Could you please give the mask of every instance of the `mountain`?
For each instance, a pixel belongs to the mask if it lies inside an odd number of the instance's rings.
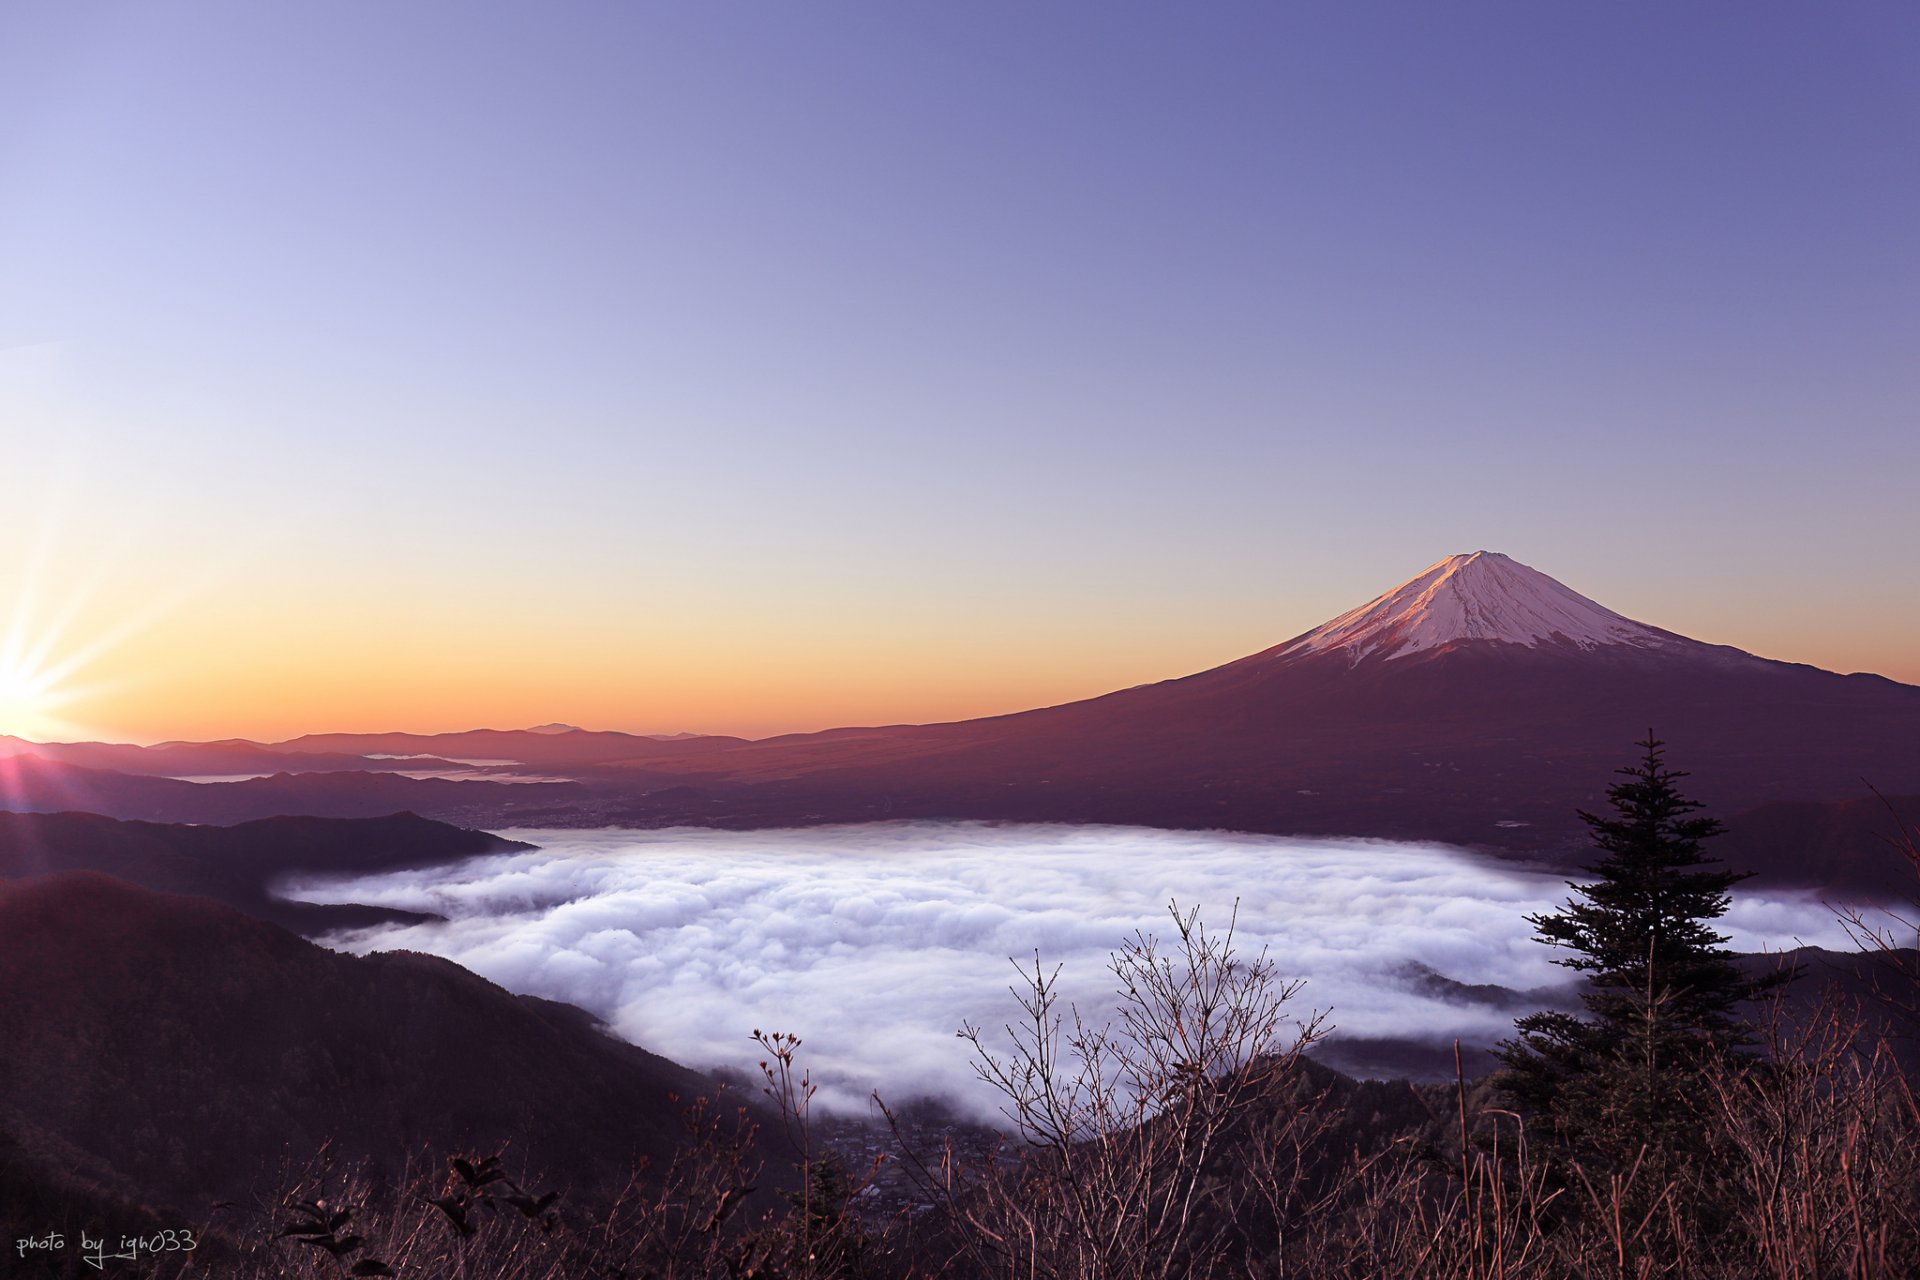
[[[462,766],[445,760],[373,758],[343,753],[293,753],[239,739],[201,743],[167,742],[148,746],[104,742],[39,743],[0,734],[0,759],[29,755],[51,762],[136,775],[176,778],[240,778],[294,771],[307,772],[350,770],[383,771],[456,769]]]
[[[627,768],[652,794],[616,816],[628,821],[722,821],[744,825],[902,817],[1003,818],[1423,839],[1577,859],[1586,842],[1575,810],[1600,806],[1612,777],[1650,727],[1668,743],[1671,763],[1694,774],[1687,789],[1721,816],[1781,801],[1837,802],[1866,795],[1865,780],[1887,792],[1920,793],[1920,689],[1870,675],[1840,675],[1691,639],[1620,615],[1505,555],[1481,551],[1449,557],[1369,602],[1281,644],[1205,672],[1050,708],[970,721],[796,734],[677,758],[632,759]]]
[[[578,825],[604,822],[605,799],[599,790],[571,781],[517,783],[428,777],[417,779],[390,772],[360,769],[328,772],[286,772],[229,782],[200,782],[67,765],[24,753],[0,757],[0,808],[21,812],[81,811],[146,821],[226,824],[288,814],[334,817],[377,817],[405,810],[470,827],[512,825]]]
[[[1806,868],[1819,868],[1818,884],[1844,896],[1920,900],[1920,795],[1868,796],[1837,802],[1783,801],[1759,806],[1728,818],[1729,832],[1714,848],[1724,860],[1755,872],[1754,886],[1806,883]]]
[[[152,889],[205,896],[258,918],[309,934],[401,919],[421,920],[417,914],[348,904],[329,905],[281,901],[270,892],[273,882],[294,872],[351,874],[440,863],[532,846],[402,813],[381,818],[349,819],[274,817],[228,827],[123,821],[88,813],[29,814],[0,812],[0,881],[82,869],[100,872]]]
[[[553,726],[440,734],[317,734],[257,748],[288,762],[284,773],[232,783],[191,783],[0,753],[0,807],[44,811],[75,809],[156,821],[231,823],[280,813],[364,818],[406,810],[467,827],[695,824],[744,828],[901,818],[962,818],[1135,824],[1175,828],[1435,840],[1578,865],[1587,847],[1577,810],[1601,807],[1607,785],[1650,727],[1669,744],[1669,761],[1692,774],[1686,788],[1732,828],[1722,850],[1782,883],[1887,890],[1908,873],[1850,819],[1839,822],[1840,861],[1811,856],[1778,833],[1812,820],[1781,805],[1838,806],[1870,795],[1920,796],[1920,689],[1868,674],[1842,675],[1698,641],[1625,616],[1502,554],[1482,551],[1449,557],[1361,606],[1277,645],[1204,672],[1058,706],[955,723],[841,729],[752,741],[723,736],[664,738]],[[412,778],[369,771],[377,756],[514,762],[568,782]],[[354,768],[309,773],[304,761],[358,763]],[[240,753],[256,744],[205,744]]]
[[[437,734],[389,733],[323,733],[307,735],[269,746],[272,750],[289,755],[315,754],[325,756],[351,755],[428,756],[464,761],[483,760],[552,768],[598,764],[613,761],[681,757],[745,744],[745,739],[720,735],[640,735],[609,731],[590,731],[558,723],[528,729],[510,730],[481,729]]]
[[[1587,650],[1618,646],[1654,652],[1693,642],[1613,613],[1549,577],[1498,553],[1480,551],[1446,558],[1395,589],[1263,655],[1304,658],[1312,654],[1342,654],[1351,665],[1367,659],[1393,660],[1468,644],[1516,645],[1530,649],[1549,644]]]
[[[40,743],[0,733],[0,761],[30,756],[49,763],[136,776],[210,782],[238,781],[275,775],[356,772],[402,774],[444,771],[474,780],[528,766],[550,769],[582,767],[605,762],[698,753],[745,743],[744,738],[686,733],[641,735],[589,731],[555,722],[523,730],[478,730],[428,735],[397,733],[310,735],[279,744],[238,739],[201,742],[170,741],[150,745],[98,742]]]
[[[210,901],[152,891],[83,871],[0,885],[0,1155],[15,1178],[23,1162],[45,1179],[203,1215],[212,1201],[271,1197],[326,1145],[343,1168],[368,1159],[392,1174],[411,1158],[500,1152],[573,1201],[618,1193],[640,1156],[662,1168],[684,1133],[674,1096],[712,1095],[715,1082],[613,1037],[578,1008],[512,994],[445,960],[412,953],[339,955]]]

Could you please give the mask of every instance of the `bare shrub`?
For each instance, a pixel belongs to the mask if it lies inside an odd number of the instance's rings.
[[[1712,1077],[1728,1157],[1724,1167],[1731,1234],[1740,1240],[1755,1277],[1888,1277],[1920,1275],[1920,1116],[1911,1087],[1881,1044],[1862,1037],[1862,1023],[1837,1002],[1829,1002],[1822,1015],[1798,1030],[1776,1019],[1769,1029],[1769,1060]]]
[[[1218,934],[1174,906],[1171,944],[1139,932],[1110,958],[1119,1003],[1111,1020],[1095,1025],[1059,996],[1060,969],[1047,970],[1037,955],[1014,991],[1023,1017],[1005,1028],[1011,1047],[997,1053],[977,1026],[963,1028],[981,1078],[998,1092],[1018,1143],[982,1168],[962,1169],[950,1154],[904,1153],[944,1220],[944,1240],[971,1274],[1068,1278],[1202,1276],[1219,1273],[1248,1250],[1247,1214],[1258,1207],[1284,1220],[1300,1195],[1295,1125],[1311,1123],[1311,1108],[1291,1084],[1302,1050],[1319,1034],[1316,1016],[1296,1025],[1287,1008],[1299,985],[1281,981],[1266,953],[1244,958],[1235,948],[1233,926]],[[1268,1175],[1262,1188],[1247,1177],[1246,1151],[1257,1146]]]

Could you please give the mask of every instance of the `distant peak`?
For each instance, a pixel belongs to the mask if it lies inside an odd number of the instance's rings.
[[[585,732],[580,727],[560,722],[554,722],[528,728],[525,732],[547,735],[555,735],[568,733]]]
[[[1675,642],[1678,638],[1615,613],[1546,575],[1499,552],[1480,550],[1448,556],[1389,592],[1314,629],[1282,649],[1283,656],[1343,650],[1354,663],[1372,655],[1390,660],[1464,641],[1482,641],[1534,647],[1555,641],[1586,650],[1614,644],[1653,649]]]

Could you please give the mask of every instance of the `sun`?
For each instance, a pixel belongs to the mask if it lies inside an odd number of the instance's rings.
[[[0,734],[33,738],[57,727],[58,719],[53,713],[66,701],[52,673],[16,658],[0,661]]]

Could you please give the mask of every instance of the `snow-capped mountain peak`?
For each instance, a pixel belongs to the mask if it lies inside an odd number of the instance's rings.
[[[1464,641],[1488,641],[1532,647],[1557,641],[1585,649],[1614,645],[1657,649],[1678,642],[1680,638],[1624,617],[1584,597],[1554,579],[1504,555],[1483,550],[1447,557],[1398,587],[1310,631],[1281,650],[1282,657],[1341,650],[1354,662],[1373,655],[1390,660]]]

